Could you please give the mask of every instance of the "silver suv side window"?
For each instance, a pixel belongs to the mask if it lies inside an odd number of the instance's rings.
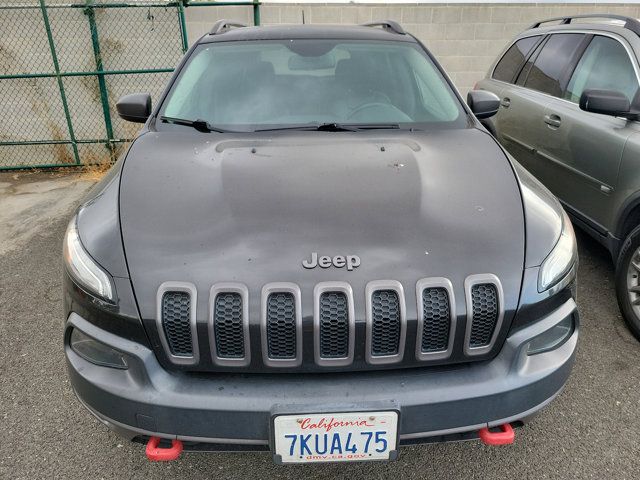
[[[577,65],[568,85],[564,98],[573,102],[578,102],[583,91],[587,89],[595,89],[614,90],[625,94],[631,102],[638,91],[639,85],[633,65],[624,46],[618,41],[612,38],[603,36],[595,36]]]
[[[492,77],[494,79],[510,83],[514,82],[514,77],[521,69],[527,56],[531,50],[539,41],[541,36],[534,36],[521,39],[515,42],[506,52],[496,65]]]
[[[570,34],[553,34],[542,48],[529,71],[524,84],[526,88],[532,89],[558,97],[562,96],[562,87],[561,82],[563,74],[576,54],[581,43],[584,38],[584,34],[568,33]],[[526,65],[523,71],[524,74],[527,68]]]

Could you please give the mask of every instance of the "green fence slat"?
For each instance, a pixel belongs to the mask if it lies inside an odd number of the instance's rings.
[[[44,24],[51,52],[52,59],[60,93],[70,139],[72,143],[72,147],[76,164],[80,164],[81,162],[78,151],[72,122],[67,101],[66,94],[63,81],[60,75],[60,69],[55,45],[52,34],[45,0],[39,0],[41,10]]]
[[[110,142],[113,138],[113,129],[107,89],[106,84],[97,26],[95,16],[93,0],[87,0],[86,7],[84,11],[88,19],[91,36],[93,52],[95,61],[100,94],[100,98],[102,106],[107,137]],[[113,153],[112,145],[107,144],[111,153]]]
[[[259,26],[261,21],[260,16],[260,3],[258,0],[254,0],[253,3],[253,14],[254,24],[255,26]]]
[[[180,0],[177,7],[178,9],[178,14],[180,26],[183,54],[188,50],[188,43],[186,21],[185,17],[184,2]]]

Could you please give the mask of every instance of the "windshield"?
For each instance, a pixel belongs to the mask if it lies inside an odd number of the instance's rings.
[[[464,111],[449,85],[419,45],[407,42],[358,41],[303,39],[276,41],[219,42],[201,45],[192,54],[173,85],[159,115],[163,117],[187,120],[201,120],[212,126],[237,131],[248,131],[323,124],[358,125],[404,128],[458,127],[466,124]]]

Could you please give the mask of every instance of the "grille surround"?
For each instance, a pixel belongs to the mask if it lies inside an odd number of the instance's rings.
[[[248,289],[244,284],[232,282],[214,284],[210,291],[208,310],[208,335],[212,361],[215,365],[224,366],[249,366],[251,359],[251,354],[249,332],[249,308]],[[242,302],[242,327],[244,347],[244,357],[220,357],[218,354],[215,330],[215,304],[218,294],[233,293],[240,295]]]
[[[349,365],[353,362],[355,341],[355,319],[352,287],[347,282],[320,282],[314,288],[314,351],[315,363],[320,366],[345,366]],[[321,353],[320,330],[321,332],[320,303],[321,296],[325,293],[330,293],[333,292],[340,293],[345,295],[347,303],[348,329],[347,356],[341,357],[323,357]]]
[[[401,283],[394,280],[381,280],[368,282],[365,288],[366,302],[366,359],[367,363],[374,365],[395,363],[403,360],[406,341],[406,308],[404,291]],[[376,291],[392,291],[396,293],[399,307],[399,318],[400,328],[397,353],[388,355],[374,355],[373,352],[374,317],[373,296]]]
[[[416,358],[419,360],[436,360],[449,358],[453,351],[457,319],[455,297],[452,283],[449,279],[442,277],[434,277],[419,280],[416,285],[417,314]],[[443,289],[447,292],[450,312],[448,343],[446,350],[424,352],[422,349],[422,340],[425,333],[425,315],[423,299],[423,291],[431,288],[438,288]]]
[[[407,340],[406,298],[401,282],[387,280],[369,282],[365,289],[366,323],[356,336],[356,322],[352,287],[346,282],[323,282],[316,284],[314,289],[313,332],[303,330],[302,325],[301,290],[296,284],[280,282],[264,285],[261,297],[262,314],[260,318],[261,339],[250,339],[249,326],[249,300],[248,289],[244,284],[231,282],[215,284],[210,291],[207,329],[209,342],[199,345],[205,338],[198,339],[196,324],[197,300],[196,286],[187,282],[165,282],[157,289],[157,312],[155,326],[166,361],[180,366],[199,365],[201,354],[210,357],[214,366],[246,367],[251,365],[251,341],[261,343],[263,365],[270,367],[301,367],[304,362],[303,345],[314,350],[314,365],[321,367],[341,367],[364,363],[368,364],[402,362],[410,359],[404,356]],[[456,341],[456,302],[452,283],[446,278],[425,278],[416,282],[417,322],[415,344],[415,353],[417,361],[428,361],[448,358],[454,355],[454,343],[456,356],[463,352],[465,357],[483,356],[492,352],[501,333],[504,321],[504,294],[500,280],[493,274],[468,275],[464,282],[466,318],[463,337]],[[238,293],[242,299],[242,337],[237,336],[235,340],[244,342],[245,356],[241,358],[219,357],[216,352],[215,323],[215,299],[222,293]],[[267,333],[268,319],[268,298],[274,293],[290,293],[295,303],[295,331],[287,322],[284,335],[285,340],[295,332],[295,358],[269,358],[269,346]],[[393,355],[373,355],[374,308],[377,304],[377,318],[396,318],[399,309],[401,330],[397,353]],[[428,296],[422,297],[425,290],[434,287],[446,290],[449,302],[450,319],[447,350],[422,352],[422,348],[439,348],[445,343],[442,320],[444,309],[441,292],[431,301]],[[323,294],[334,292],[344,296],[343,304],[332,302],[329,308],[324,301],[324,318],[335,322],[323,332],[330,332],[330,338],[321,334],[321,301]],[[433,343],[424,343],[425,322],[429,322],[429,313],[425,318],[425,311],[432,311],[440,326]],[[175,316],[181,348],[173,353],[169,339],[175,332],[165,327],[171,316]],[[373,294],[379,290],[396,291],[397,298],[391,294],[392,306],[373,302]],[[169,292],[183,292],[189,296],[189,303],[176,297],[177,305],[165,310],[165,295]],[[355,359],[355,343],[366,339],[362,358]],[[490,292],[480,295],[481,300],[473,293],[482,285],[491,286]],[[327,355],[334,355],[338,348],[340,356],[346,349],[346,355],[338,358],[322,355],[323,341]],[[398,335],[394,325],[391,331],[382,329],[382,335]],[[290,323],[291,305],[287,304],[286,321]],[[185,355],[189,350],[186,340],[188,334],[191,339],[191,355]],[[496,315],[487,319],[487,307],[492,314],[495,305]],[[291,344],[285,341],[285,350],[291,352]],[[339,342],[339,335],[348,336],[348,340]],[[348,315],[346,325],[340,322],[345,318],[341,315]],[[474,319],[483,323],[474,326]],[[184,320],[188,317],[188,330]],[[335,310],[328,310],[338,308],[338,318]],[[378,341],[376,348],[382,348]],[[363,333],[367,339],[360,338]]]
[[[195,285],[187,282],[175,282],[171,281],[162,283],[158,289],[156,296],[156,303],[157,307],[156,316],[156,324],[160,340],[163,348],[168,358],[173,364],[180,365],[193,365],[199,363],[199,347],[197,339],[196,322],[197,291]],[[174,355],[171,350],[168,340],[165,333],[163,311],[163,298],[165,293],[177,292],[188,294],[190,298],[189,319],[192,347],[192,355],[188,356],[182,355]]]
[[[498,336],[502,329],[502,325],[504,316],[504,296],[501,283],[497,276],[490,274],[480,274],[476,275],[471,275],[466,278],[464,283],[466,304],[467,308],[464,348],[464,353],[468,356],[482,355],[488,353],[494,346]],[[472,289],[477,285],[494,285],[498,304],[497,309],[497,317],[491,338],[487,344],[482,346],[471,346],[471,335],[474,317]]]
[[[297,367],[302,364],[303,352],[301,294],[299,286],[293,283],[283,282],[274,282],[266,285],[262,288],[261,297],[261,335],[262,357],[264,364],[271,367]],[[296,356],[292,358],[272,358],[269,356],[268,337],[268,301],[271,294],[286,293],[293,295],[295,312],[295,331],[296,337],[295,341],[296,351]]]

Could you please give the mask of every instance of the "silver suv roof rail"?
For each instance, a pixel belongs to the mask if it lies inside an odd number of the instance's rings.
[[[232,28],[238,28],[247,27],[248,25],[241,23],[225,19],[221,19],[214,24],[213,28],[209,31],[209,35],[215,35],[225,33]]]
[[[540,21],[533,24],[528,28],[531,29],[537,28],[546,23],[557,21],[562,25],[570,24],[574,19],[606,19],[624,21],[623,27],[631,31],[640,36],[640,21],[634,18],[621,15],[611,14],[584,14],[580,15],[577,15],[558,17]]]
[[[361,26],[372,27],[383,27],[384,30],[403,35],[407,33],[405,31],[399,23],[392,20],[380,20],[382,21],[377,21],[365,23],[361,24]]]

